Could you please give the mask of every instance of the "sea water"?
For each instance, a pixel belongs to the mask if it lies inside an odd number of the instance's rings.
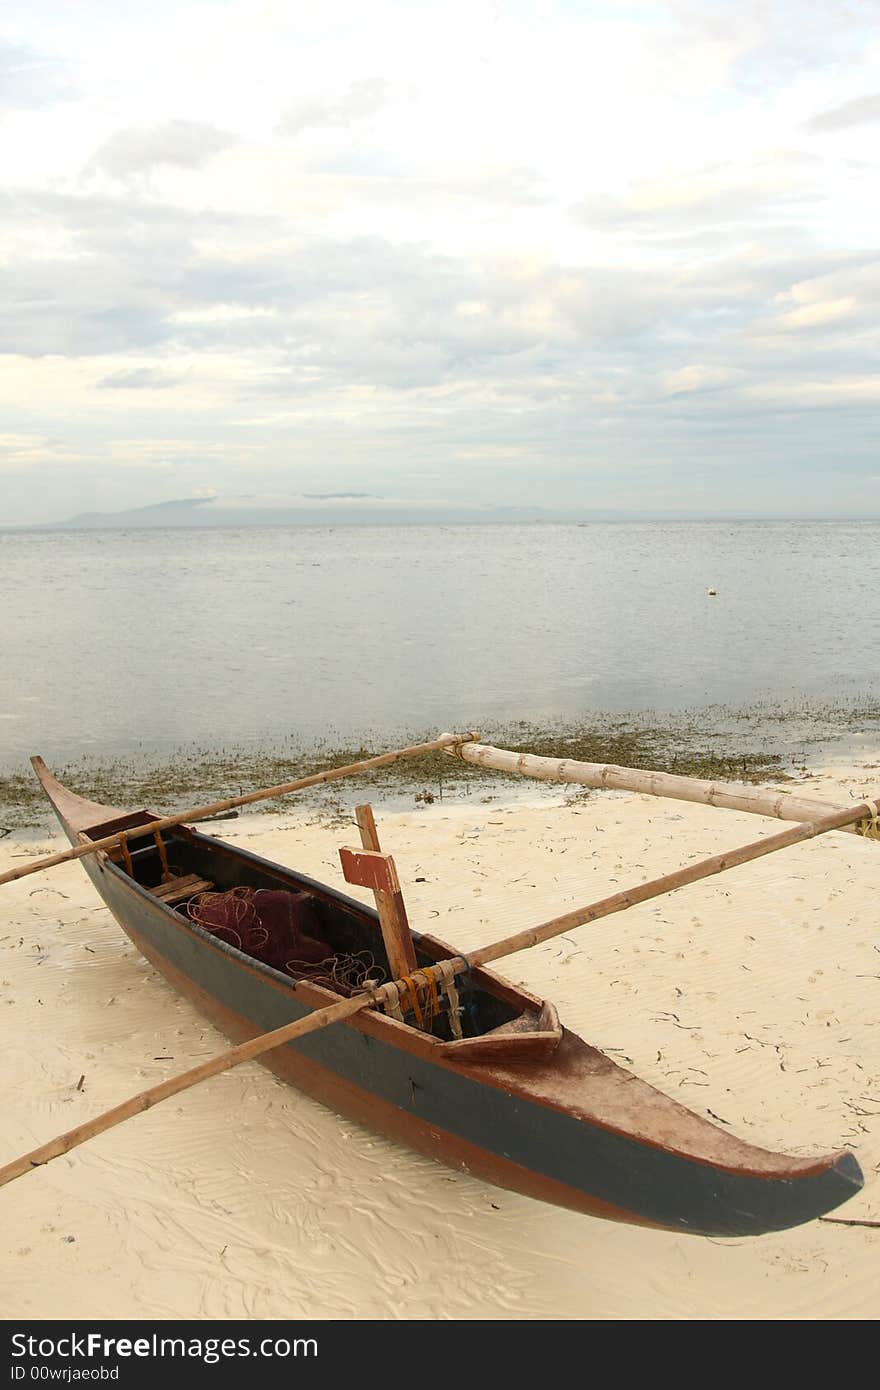
[[[33,750],[59,761],[83,754],[156,756],[186,745],[219,748],[331,743],[524,721],[539,727],[621,713],[796,702],[834,704],[877,691],[880,597],[874,575],[880,523],[806,522],[622,523],[0,532],[0,769],[20,768]]]

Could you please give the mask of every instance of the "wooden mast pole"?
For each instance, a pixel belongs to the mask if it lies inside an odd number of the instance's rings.
[[[802,824],[723,854],[717,855],[518,933],[470,953],[469,957],[457,956],[430,967],[420,967],[414,979],[426,985],[431,976],[441,989],[447,974],[458,975],[478,965],[494,961],[558,936],[569,930],[721,872],[833,830],[842,829],[861,819],[876,819],[880,811],[880,800],[839,811],[816,823]],[[397,998],[406,981],[398,980],[315,1011],[303,1018],[245,1042],[178,1076],[158,1084],[0,1168],[0,1186],[65,1153],[119,1123],[200,1082],[319,1029],[341,1022],[362,1010]]]
[[[395,750],[338,768],[334,768],[269,788],[265,788],[151,821],[143,825],[127,828],[124,833],[128,841],[142,837],[228,810],[355,775],[411,758],[452,747],[457,743],[473,739],[476,735],[469,733],[464,735],[444,734],[432,741]],[[78,859],[119,844],[119,832],[40,859],[0,875],[0,885],[4,884],[68,861]],[[43,760],[31,759],[36,764]]]
[[[392,978],[396,979],[412,974],[418,967],[402,892],[392,856],[383,855],[372,809],[368,803],[355,807],[355,813],[360,832],[363,850],[384,860],[384,876],[387,886],[379,886],[380,880],[372,875],[369,884],[373,890]]]

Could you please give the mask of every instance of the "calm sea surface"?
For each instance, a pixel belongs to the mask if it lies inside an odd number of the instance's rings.
[[[0,769],[18,767],[36,749],[55,761],[79,755],[159,755],[178,747],[282,746],[291,739],[306,744],[525,720],[537,725],[585,719],[610,711],[667,711],[763,701],[834,702],[876,692],[880,663],[880,594],[876,579],[880,523],[671,523],[0,533]]]

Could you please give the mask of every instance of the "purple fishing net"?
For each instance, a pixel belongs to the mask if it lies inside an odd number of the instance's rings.
[[[297,979],[308,979],[348,996],[369,979],[375,981],[383,979],[385,973],[376,968],[371,952],[336,953],[323,936],[314,898],[309,893],[237,887],[224,892],[205,892],[190,900],[187,906],[188,915],[208,932],[228,942],[246,954]]]

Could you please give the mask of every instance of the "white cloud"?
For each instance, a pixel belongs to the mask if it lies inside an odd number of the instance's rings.
[[[0,402],[6,432],[55,457],[53,477],[83,487],[82,507],[99,510],[110,478],[116,505],[150,501],[157,468],[172,482],[229,493],[366,492],[418,496],[492,494],[505,468],[524,502],[575,503],[587,474],[616,496],[634,495],[647,459],[663,459],[665,495],[688,497],[716,477],[732,498],[741,475],[730,466],[760,417],[762,447],[796,503],[805,429],[799,406],[809,405],[809,446],[835,466],[844,419],[854,468],[871,452],[862,426],[877,364],[880,270],[875,254],[879,155],[872,124],[880,76],[880,46],[857,9],[744,0],[709,5],[672,0],[633,13],[616,6],[499,6],[491,0],[291,7],[280,0],[69,6],[57,0],[9,0],[14,49],[0,49]],[[18,521],[41,519],[48,491],[22,486]]]
[[[188,169],[196,169],[206,164],[211,158],[234,142],[234,136],[207,124],[181,120],[170,120],[151,126],[130,128],[116,132],[96,150],[86,167],[87,172],[99,170],[119,179],[140,174],[161,166],[172,166]]]
[[[839,328],[871,334],[876,325],[878,304],[880,300],[880,257],[869,256],[829,267],[826,273],[796,282],[773,297],[773,307],[779,311],[759,327],[761,332],[773,334],[800,333],[813,330],[827,330],[825,340],[830,341],[830,334]]]
[[[282,134],[295,135],[309,128],[349,127],[358,121],[376,114],[389,104],[393,90],[391,84],[379,76],[354,81],[339,95],[332,97],[315,96],[290,108],[280,120],[279,129]]]
[[[160,390],[169,389],[180,384],[182,378],[156,367],[143,366],[112,373],[98,381],[97,386],[102,389],[141,390]]]
[[[799,407],[813,407],[859,405],[880,402],[880,373],[870,376],[841,377],[834,380],[804,380],[786,383],[757,383],[749,386],[747,394],[754,399],[761,401],[773,401]]]
[[[662,382],[664,390],[670,395],[678,395],[690,393],[716,390],[742,379],[745,374],[741,369],[719,366],[693,364],[678,369],[665,375]]]
[[[39,436],[12,434],[0,434],[0,459],[9,464],[23,464],[36,462],[44,455],[48,442],[46,438]]]
[[[857,302],[853,296],[809,304],[801,308],[793,310],[779,316],[777,322],[780,327],[793,330],[819,328],[853,316],[857,308]]]
[[[835,132],[841,130],[848,130],[855,126],[880,122],[880,92],[852,99],[838,106],[815,115],[807,123],[807,129],[816,132]]]

